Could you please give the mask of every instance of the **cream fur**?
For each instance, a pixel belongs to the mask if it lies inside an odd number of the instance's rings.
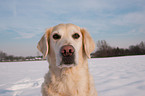
[[[44,83],[42,85],[42,96],[97,96],[97,93],[95,88],[93,79],[89,72],[88,67],[88,62],[87,58],[90,57],[90,54],[94,49],[95,44],[94,43],[92,39],[86,30],[79,27],[75,25],[71,24],[60,24],[50,29],[52,30],[47,30],[45,34],[39,42],[38,45],[39,50],[45,55],[48,54],[47,57],[46,57],[49,63],[49,72],[45,75],[44,79]],[[75,66],[67,68],[66,67],[60,68],[58,67],[56,63],[56,59],[58,59],[56,50],[59,50],[60,47],[67,44],[70,44],[74,46],[75,50],[78,50],[76,54],[78,54],[76,61],[79,63]],[[52,37],[53,31],[57,31],[55,30],[63,30],[63,33],[61,34],[67,34],[67,36],[64,35],[61,40],[61,42],[56,42],[60,44],[56,44],[55,46],[54,42],[51,37]],[[71,39],[71,35],[69,39],[68,37],[73,32],[67,33],[67,31],[71,31],[71,30],[75,30],[75,32],[79,32],[81,34],[80,39],[77,40],[79,41],[73,41],[73,39]],[[43,37],[47,36],[45,37],[47,37],[45,43]],[[63,40],[66,39],[67,41],[67,43]],[[69,30],[66,31],[66,28],[67,29]],[[76,43],[81,42],[78,44]],[[48,47],[47,49],[45,48]]]

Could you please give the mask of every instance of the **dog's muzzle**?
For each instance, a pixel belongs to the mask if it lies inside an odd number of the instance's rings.
[[[64,45],[66,46],[62,46],[60,52],[62,56],[62,60],[61,64],[70,65],[76,63],[74,61],[75,57],[74,53],[75,51],[74,47],[71,45]]]

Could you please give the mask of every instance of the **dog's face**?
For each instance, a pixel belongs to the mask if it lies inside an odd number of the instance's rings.
[[[80,55],[79,53],[81,53],[78,51],[84,52],[86,56],[90,57],[90,54],[94,49],[95,44],[94,43],[90,36],[86,30],[82,29],[79,27],[75,25],[71,24],[60,24],[47,30],[45,34],[41,39],[38,44],[38,49],[42,52],[44,56],[46,56],[48,55],[50,59],[53,58],[55,58],[55,61],[52,61],[56,63],[56,67],[57,66],[60,68],[68,67],[72,67],[78,64],[79,60],[78,59]],[[55,57],[52,57],[53,56]]]
[[[66,25],[62,24],[61,25],[55,26],[52,31],[50,35],[50,45],[52,49],[53,47],[56,58],[56,65],[61,68],[64,67],[71,67],[75,65],[77,65],[78,61],[78,55],[79,55],[78,53],[82,45],[82,35],[80,31],[80,28],[74,25],[70,24]]]

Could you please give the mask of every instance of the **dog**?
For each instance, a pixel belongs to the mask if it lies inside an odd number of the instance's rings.
[[[95,44],[93,40],[87,31],[83,28],[81,28],[73,24],[60,24],[46,30],[45,34],[42,37],[38,43],[37,47],[39,50],[48,61],[49,63],[49,72],[45,75],[43,84],[42,85],[42,96],[97,96],[97,93],[95,88],[93,79],[89,72],[87,59],[90,58],[90,54],[95,48]]]

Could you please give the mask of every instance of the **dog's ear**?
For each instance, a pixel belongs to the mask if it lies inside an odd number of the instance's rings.
[[[95,44],[89,33],[83,28],[81,28],[81,32],[83,37],[83,46],[85,53],[86,54],[88,58],[90,58],[90,54],[94,51],[95,47]]]
[[[48,29],[47,29],[44,35],[43,35],[38,43],[37,47],[40,52],[42,53],[44,58],[46,57],[49,51],[49,37],[52,30],[52,28]]]

